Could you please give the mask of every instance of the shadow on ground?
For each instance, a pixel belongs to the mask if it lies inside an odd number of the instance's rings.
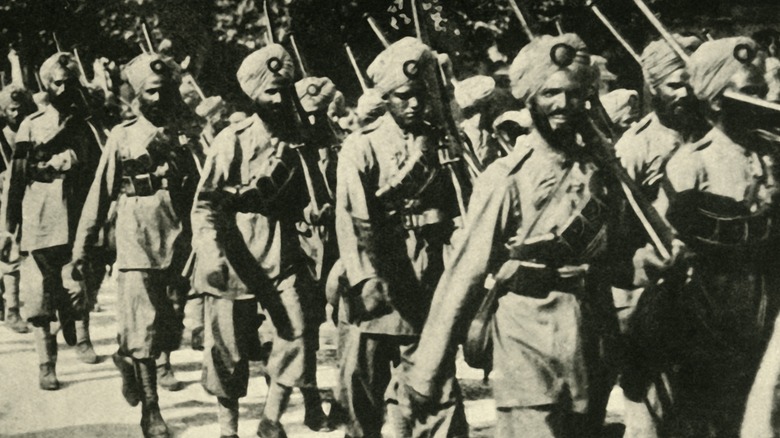
[[[113,438],[137,438],[140,434],[139,426],[123,424],[91,424],[87,425],[71,426],[55,429],[29,432],[20,434],[0,434],[0,438],[57,438],[68,437],[91,438],[103,438],[109,436]]]

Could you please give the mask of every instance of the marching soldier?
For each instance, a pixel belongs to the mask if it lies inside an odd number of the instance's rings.
[[[185,106],[178,91],[179,79],[178,67],[166,58],[144,54],[133,59],[124,70],[134,93],[139,117],[116,126],[110,134],[80,220],[73,251],[73,262],[63,269],[63,278],[73,284],[81,277],[84,264],[107,217],[111,203],[116,200],[116,260],[118,288],[118,350],[113,356],[114,363],[119,369],[123,380],[122,393],[132,407],[142,402],[141,427],[145,437],[168,437],[169,432],[160,412],[157,390],[156,358],[163,352],[178,348],[182,327],[170,297],[187,289],[180,276],[187,257],[191,237],[189,214],[198,180],[198,174],[190,144],[197,141],[197,135],[182,130],[179,117]],[[81,285],[71,284],[70,289],[77,290]]]
[[[670,388],[674,396],[671,415],[665,417],[662,425],[669,435],[692,437],[737,436],[747,397],[777,313],[780,282],[776,253],[778,238],[774,224],[777,220],[776,145],[768,147],[750,131],[757,126],[744,106],[737,110],[729,92],[761,99],[767,94],[763,56],[752,39],[736,37],[706,42],[691,56],[689,66],[691,87],[704,107],[704,115],[713,128],[697,141],[681,147],[668,162],[662,187],[669,201],[666,217],[692,253],[684,267],[690,271],[689,278],[676,292],[665,320],[672,332],[661,338],[663,350],[648,353],[667,355],[676,367]],[[647,257],[644,264],[635,264],[650,272],[658,268],[651,257]]]
[[[650,91],[653,111],[628,130],[616,144],[615,152],[629,176],[639,184],[648,200],[654,203],[657,208],[665,209],[668,202],[661,188],[667,162],[682,145],[698,139],[709,129],[709,125],[703,120],[698,109],[698,103],[689,83],[689,76],[685,63],[665,40],[657,40],[649,44],[642,53],[642,65],[646,82]],[[628,399],[626,403],[626,436],[655,436],[655,426],[645,403],[647,397],[656,417],[663,415],[654,392],[663,388],[648,388],[650,376],[642,373],[650,369],[650,360],[641,361],[639,352],[629,352],[626,357],[631,363],[622,378],[623,391]],[[630,318],[644,289],[631,288],[632,279],[624,279],[626,283],[623,288],[612,289],[615,304],[623,331],[627,330]],[[699,47],[695,38],[675,35],[676,40],[684,47]],[[642,341],[638,339],[628,343],[631,348],[642,348]],[[627,242],[632,240],[632,234],[624,236]]]
[[[3,127],[0,136],[0,145],[3,149],[4,161],[8,164],[7,160],[11,159],[15,144],[16,134],[22,121],[36,110],[31,95],[26,89],[13,85],[8,85],[0,93],[0,123]],[[3,249],[3,268],[8,272],[2,277],[3,287],[3,297],[4,303],[0,301],[0,313],[4,313],[5,325],[18,333],[27,333],[29,329],[26,322],[20,316],[18,256],[18,241],[8,242],[11,246]],[[2,174],[3,181],[5,181],[8,171],[7,167]]]
[[[459,213],[453,182],[444,164],[439,161],[437,135],[424,119],[428,91],[423,76],[424,69],[436,69],[436,59],[429,48],[413,38],[404,38],[383,51],[368,68],[368,75],[387,104],[387,112],[375,122],[352,134],[345,143],[339,156],[336,223],[341,258],[350,286],[341,303],[350,325],[341,355],[339,386],[340,404],[351,416],[346,433],[351,437],[380,437],[386,404],[389,427],[400,436],[464,436],[468,433],[462,402],[453,369],[447,381],[447,391],[436,399],[437,414],[423,424],[410,425],[408,397],[399,392],[398,375],[416,347],[419,334],[429,310],[432,293],[445,265],[444,259]]]
[[[56,333],[51,333],[50,323],[59,319],[67,344],[76,345],[78,358],[87,363],[97,363],[97,357],[89,339],[88,310],[72,302],[62,283],[60,271],[71,259],[71,249],[78,219],[100,156],[100,146],[97,129],[88,121],[76,61],[70,53],[59,52],[47,59],[41,66],[40,73],[42,85],[47,93],[49,104],[44,110],[31,115],[20,124],[12,164],[3,195],[2,215],[6,244],[21,229],[20,250],[27,254],[20,266],[21,287],[26,297],[23,312],[26,318],[34,327],[36,348],[40,366],[39,385],[42,389],[55,390],[59,388],[55,367],[57,356]]]
[[[463,120],[460,125],[461,130],[468,140],[469,152],[483,169],[500,157],[500,147],[491,130],[492,122],[489,112],[492,108],[493,98],[495,90],[495,80],[488,76],[474,76],[456,83],[454,91],[455,100],[462,111]]]
[[[242,89],[254,102],[255,114],[221,132],[214,140],[204,170],[204,177],[192,216],[196,238],[193,244],[197,254],[193,285],[196,291],[206,293],[204,369],[202,383],[206,390],[218,398],[218,414],[222,437],[236,436],[238,421],[238,399],[246,395],[249,360],[257,360],[259,351],[257,301],[271,317],[276,333],[267,366],[270,383],[257,435],[264,438],[287,436],[280,422],[294,387],[300,387],[307,407],[304,423],[315,431],[327,425],[316,383],[316,354],[322,311],[314,306],[315,287],[298,240],[296,225],[309,201],[302,159],[297,150],[301,145],[292,107],[294,66],[290,55],[279,44],[270,44],[249,55],[240,66],[236,76]],[[314,179],[319,173],[306,170]]]
[[[567,34],[555,37],[541,36],[522,49],[509,69],[514,97],[526,102],[535,123],[529,135],[520,138],[512,154],[495,162],[477,182],[471,202],[463,241],[437,287],[429,315],[406,383],[418,410],[425,411],[441,391],[441,377],[454,356],[461,332],[485,295],[496,301],[481,303],[492,311],[486,335],[492,337],[494,377],[493,393],[497,408],[496,437],[540,436],[549,437],[599,436],[600,399],[612,384],[599,381],[598,340],[613,324],[608,323],[612,314],[608,296],[608,232],[620,207],[612,192],[614,185],[590,152],[592,139],[583,146],[577,140],[579,132],[587,139],[594,138],[591,123],[586,118],[586,99],[593,97],[596,77],[586,46],[577,35]],[[483,287],[488,274],[495,274],[495,286],[487,296]]]

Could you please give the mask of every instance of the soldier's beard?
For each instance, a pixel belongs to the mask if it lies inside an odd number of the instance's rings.
[[[574,128],[574,124],[571,120],[567,123],[554,128],[550,125],[548,115],[542,113],[534,101],[530,101],[528,107],[534,125],[542,137],[547,141],[549,145],[557,149],[566,151],[576,148],[576,131]]]
[[[694,97],[686,98],[673,102],[667,103],[660,97],[656,95],[652,97],[652,104],[659,119],[663,125],[677,131],[688,131],[694,128],[695,123],[701,119],[698,112],[697,101]]]

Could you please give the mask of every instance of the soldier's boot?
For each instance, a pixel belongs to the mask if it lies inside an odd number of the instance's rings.
[[[269,387],[264,408],[259,425],[258,424],[257,436],[261,438],[287,438],[286,433],[279,420],[287,407],[292,390],[292,388],[272,382]]]
[[[178,391],[184,388],[184,384],[176,379],[170,361],[170,352],[163,352],[157,360],[156,365],[157,377],[159,386],[168,391]]]
[[[115,365],[118,369],[122,378],[122,395],[130,406],[137,406],[140,402],[142,397],[140,385],[137,378],[132,358],[120,355],[118,351],[112,355],[112,359]]]
[[[19,312],[19,308],[8,308],[5,317],[5,325],[12,330],[17,333],[24,334],[30,331],[26,321],[23,320]]]
[[[145,438],[169,438],[170,434],[167,426],[161,414],[159,406],[159,400],[157,390],[157,377],[154,360],[148,359],[143,360],[134,360],[136,374],[141,387],[142,399],[142,416],[140,424]]]
[[[218,397],[218,418],[220,429],[220,438],[238,438],[238,431],[239,407],[238,400],[236,399]]]
[[[76,354],[78,359],[82,362],[88,364],[94,364],[98,363],[98,357],[94,350],[90,337],[89,328],[89,315],[87,314],[83,320],[77,321],[75,323],[76,336],[77,340],[76,347]]]
[[[61,387],[56,375],[57,347],[56,336],[50,333],[49,325],[48,323],[41,327],[35,327],[34,331],[35,337],[35,345],[39,360],[39,387],[44,390],[56,390]]]
[[[300,388],[304,399],[305,414],[304,423],[310,430],[327,432],[331,430],[328,418],[322,408],[322,401],[317,387]]]

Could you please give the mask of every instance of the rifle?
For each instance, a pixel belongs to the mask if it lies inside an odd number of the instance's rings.
[[[311,123],[306,112],[301,103],[293,84],[289,87],[281,90],[283,97],[292,104],[303,132],[303,139],[310,140],[315,138],[315,128]],[[295,147],[295,151],[300,161],[309,197],[309,202],[313,217],[322,217],[323,214],[331,205],[327,203],[321,207],[318,202],[317,197],[317,193],[314,186],[314,181],[310,172],[308,164],[301,147]],[[264,0],[263,7],[266,14],[267,34],[267,40],[271,43],[276,43],[274,32],[271,22],[270,11],[268,5],[268,0]],[[301,64],[302,71],[304,71],[303,65]]]
[[[383,32],[378,25],[373,17],[368,14],[364,14],[365,17],[369,25],[377,37],[384,47],[384,48],[388,48],[391,44]]]
[[[347,56],[358,80],[360,85],[364,94],[369,88],[363,75],[358,65],[350,46],[345,43],[344,45]]]
[[[510,5],[515,14],[520,22],[521,26],[530,42],[536,38],[529,25],[529,24],[525,18],[524,15],[516,1],[517,0],[509,0]]]
[[[621,45],[637,63],[642,68],[642,64],[641,57],[636,50],[634,50],[630,43],[624,39],[614,26],[602,12],[593,0],[588,0],[586,4],[596,16],[605,26]]]
[[[455,164],[460,158],[452,156],[467,150],[461,142],[462,137],[452,114],[446,106],[450,102],[449,91],[438,69],[428,68],[423,68],[422,72],[428,85],[428,90],[430,94],[435,120],[438,126],[443,127],[443,134],[440,145],[437,151],[440,163],[449,169],[459,209],[465,228],[466,224],[466,203],[461,182]],[[412,0],[411,4],[416,26],[420,33],[420,39],[424,44],[429,45],[429,37],[426,29],[419,16],[418,4],[416,0]],[[467,154],[463,152],[462,157],[472,171],[481,172],[475,162],[471,161]],[[434,58],[433,62],[438,66],[438,60]]]

